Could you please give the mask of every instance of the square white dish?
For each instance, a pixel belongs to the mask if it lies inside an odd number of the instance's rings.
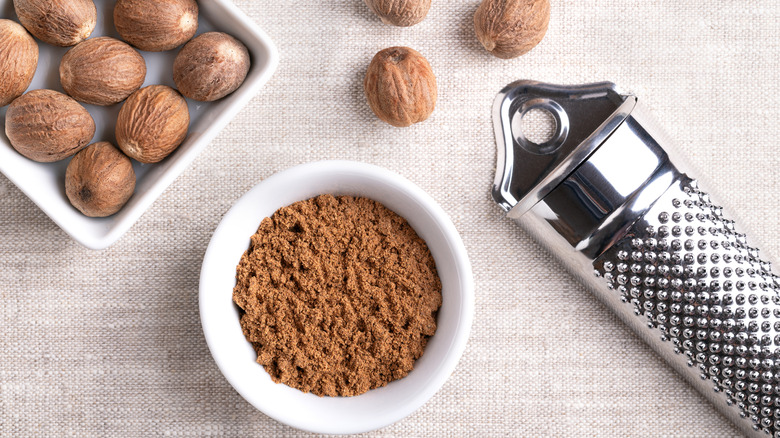
[[[0,171],[23,192],[61,228],[75,240],[90,249],[104,249],[120,238],[197,156],[256,94],[269,79],[278,65],[278,52],[272,41],[255,23],[228,0],[199,0],[199,26],[197,34],[214,30],[225,31],[245,44],[250,53],[252,64],[243,85],[232,94],[216,102],[204,103],[187,99],[191,118],[188,135],[180,147],[160,163],[152,164],[133,163],[137,180],[135,192],[126,205],[116,214],[106,218],[91,218],[83,215],[71,205],[65,194],[64,177],[69,159],[54,163],[38,163],[25,158],[14,150],[5,134],[5,115],[7,106],[0,109]],[[62,92],[58,72],[58,66],[63,54],[70,49],[51,46],[36,39],[39,46],[39,61],[35,76],[28,90],[47,88]],[[140,51],[147,63],[147,76],[143,85],[162,84],[175,87],[172,76],[173,62],[179,48],[170,51],[158,53]],[[105,107],[85,105],[95,120],[97,130],[91,142],[109,141],[116,145],[114,133],[116,117],[123,103]],[[97,0],[98,23],[90,38],[106,35],[119,38],[113,23],[113,2]],[[13,0],[0,0],[0,18],[18,20],[13,10]]]

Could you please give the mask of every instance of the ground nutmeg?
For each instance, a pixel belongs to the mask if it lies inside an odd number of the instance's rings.
[[[433,258],[426,244],[404,219],[376,201],[361,197],[321,195],[277,210],[272,216],[263,220],[238,266],[233,299],[240,309],[243,333],[256,350],[258,363],[263,365],[274,381],[321,396],[352,396],[361,394],[406,376],[422,354],[428,340],[436,331],[436,315],[442,303],[441,286]]]

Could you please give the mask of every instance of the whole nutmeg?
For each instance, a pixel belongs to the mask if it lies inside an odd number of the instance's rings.
[[[161,161],[178,147],[186,137],[190,118],[186,100],[175,90],[165,85],[153,85],[141,89],[132,94],[123,105],[118,116],[115,133],[118,145],[122,151],[130,157],[142,163],[153,163]]]
[[[65,188],[66,194],[72,205],[85,215],[91,217],[106,217],[118,212],[126,203],[132,195],[135,189],[136,179],[131,160],[109,142],[99,142],[88,146],[76,154],[67,166],[65,180]]]
[[[550,0],[483,0],[474,16],[474,24],[477,37],[481,43],[490,53],[499,58],[508,59],[520,56],[528,52],[542,40],[547,30],[550,17]]]
[[[149,51],[163,51],[170,50],[179,46],[190,40],[196,33],[198,26],[198,6],[195,0],[117,0],[114,9],[114,23],[118,32],[123,39],[140,50]]]
[[[427,15],[431,5],[431,0],[364,0],[368,7],[386,24],[405,27],[414,25],[422,21]]]
[[[405,127],[423,121],[428,118],[435,108],[437,97],[437,86],[435,77],[428,61],[419,52],[407,47],[391,47],[378,52],[372,60],[367,70],[364,82],[364,89],[370,108],[380,119],[394,126]]]
[[[94,135],[96,127],[93,119],[85,108],[69,96],[52,90],[41,89],[31,91],[15,99],[7,109],[5,125],[6,134],[12,146],[23,156],[38,162],[54,162],[73,155],[87,145]]]
[[[143,57],[134,49],[126,43],[110,37],[99,37],[83,41],[68,51],[62,58],[59,69],[61,83],[64,91],[77,100],[85,103],[97,105],[109,105],[117,103],[127,98],[130,94],[139,89],[145,80],[146,72],[146,65]]]
[[[20,25],[12,20],[0,19],[0,107],[7,105],[16,98],[23,94],[30,84],[36,71],[38,60],[38,46],[30,34]]]
[[[250,57],[247,48],[239,41],[230,35],[220,32],[209,32],[198,36],[186,44],[175,58],[173,69],[174,81],[179,91],[185,96],[200,101],[214,101],[226,96],[236,90],[243,82],[249,70],[250,64]]]
[[[89,37],[95,28],[97,20],[97,12],[93,0],[14,0],[14,7],[21,23],[28,31],[41,40],[52,45],[65,47],[74,45]]]

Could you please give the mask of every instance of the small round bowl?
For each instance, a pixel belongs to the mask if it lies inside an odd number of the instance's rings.
[[[270,417],[294,427],[312,432],[341,434],[365,432],[389,425],[407,416],[419,408],[438,391],[453,371],[465,347],[473,318],[474,298],[472,271],[462,240],[448,216],[428,194],[399,175],[374,165],[345,161],[323,161],[293,167],[269,177],[240,198],[224,217],[214,233],[204,258],[200,281],[200,316],[207,344],[219,368],[230,383],[247,401]],[[430,338],[423,355],[406,377],[355,397],[318,397],[272,381],[265,369],[256,362],[256,354],[242,333],[238,310],[231,300],[237,265],[263,218],[271,216],[277,209],[321,194],[354,195],[370,198],[381,203],[406,219],[428,246],[435,260],[442,285],[443,303],[438,315],[438,331]]]

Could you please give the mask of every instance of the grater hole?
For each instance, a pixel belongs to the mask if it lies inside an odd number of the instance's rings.
[[[521,122],[521,127],[523,134],[528,141],[538,145],[546,143],[552,140],[555,136],[557,129],[557,124],[556,119],[550,111],[540,108],[533,108],[523,114]]]

